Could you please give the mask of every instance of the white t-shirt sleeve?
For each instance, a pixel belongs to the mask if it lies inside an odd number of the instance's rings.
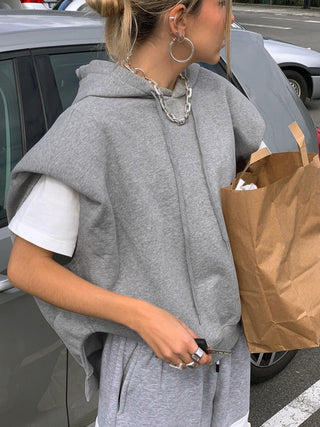
[[[64,184],[50,177],[43,175],[34,187],[29,195],[20,207],[12,219],[9,224],[9,228],[12,233],[40,247],[53,252],[71,257],[74,251],[78,235],[80,206],[78,193]]]

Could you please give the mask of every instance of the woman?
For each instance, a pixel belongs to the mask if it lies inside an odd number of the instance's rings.
[[[229,185],[235,174],[236,162],[258,148],[263,136],[264,124],[254,107],[228,82],[193,63],[201,61],[213,64],[218,62],[220,49],[228,42],[232,18],[230,4],[219,0],[153,0],[90,0],[89,4],[107,18],[106,37],[108,51],[118,64],[97,60],[79,69],[80,88],[73,105],[63,113],[45,136],[22,160],[13,172],[8,201],[10,228],[16,236],[8,269],[9,278],[15,286],[36,296],[40,309],[85,370],[87,399],[100,385],[98,419],[98,426],[204,426],[233,427],[247,425],[249,406],[249,354],[240,324],[240,303],[235,271],[220,204],[219,188]],[[205,338],[214,353],[208,355],[194,342],[197,337]],[[67,259],[57,261],[55,254],[64,255]]]

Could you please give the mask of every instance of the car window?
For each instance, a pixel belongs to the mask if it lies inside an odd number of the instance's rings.
[[[5,60],[0,62],[0,221],[6,218],[5,207],[5,200],[8,188],[11,170],[20,159],[22,156],[22,146],[21,137],[20,118],[15,80],[14,75],[13,64],[11,60]]]
[[[62,104],[63,110],[67,108],[71,104],[75,97],[78,89],[79,81],[74,71],[82,65],[86,64],[95,59],[100,59],[107,60],[107,55],[105,51],[101,50],[101,51],[80,52],[57,54],[52,54],[50,57],[51,64],[54,72],[57,86]]]

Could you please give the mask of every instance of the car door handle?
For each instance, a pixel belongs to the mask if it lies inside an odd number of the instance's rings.
[[[9,281],[8,277],[4,275],[0,274],[0,292],[2,292],[9,289],[13,288],[13,287]]]

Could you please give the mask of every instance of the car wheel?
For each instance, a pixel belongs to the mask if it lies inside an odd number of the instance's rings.
[[[251,383],[258,383],[262,382],[271,378],[278,373],[287,366],[287,365],[293,358],[297,352],[297,350],[291,350],[293,351],[288,351],[268,353],[251,353]]]
[[[293,70],[287,70],[289,69],[283,70],[283,71],[289,81],[290,84],[296,93],[302,101],[303,102],[305,102],[307,97],[308,92],[307,85],[305,78],[298,72]]]

